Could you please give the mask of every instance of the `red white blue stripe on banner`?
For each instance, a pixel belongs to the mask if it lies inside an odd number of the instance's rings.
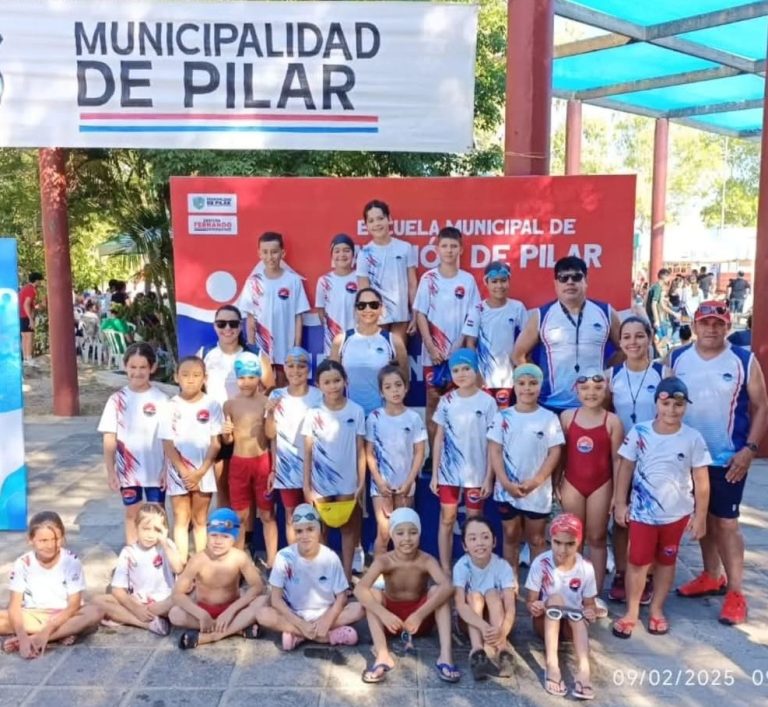
[[[189,132],[252,132],[275,133],[327,134],[379,133],[379,117],[374,115],[328,115],[249,113],[138,113],[116,112],[82,112],[80,116],[79,132],[86,133]]]

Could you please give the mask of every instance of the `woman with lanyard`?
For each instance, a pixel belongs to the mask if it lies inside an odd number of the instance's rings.
[[[238,395],[237,379],[234,372],[235,357],[245,349],[260,356],[262,369],[261,382],[266,392],[274,386],[273,372],[268,358],[255,345],[246,345],[240,310],[235,305],[224,305],[214,313],[214,331],[217,337],[217,344],[212,347],[201,347],[197,354],[204,360],[206,372],[206,389],[209,395],[222,406],[229,399]],[[219,507],[229,507],[228,480],[228,462],[232,455],[233,445],[222,444],[215,466],[215,472],[217,487],[217,500]]]
[[[621,420],[625,433],[629,432],[636,423],[654,420],[656,407],[654,397],[656,388],[663,377],[663,364],[651,360],[653,332],[646,320],[632,316],[623,321],[619,330],[620,347],[626,358],[624,363],[607,371],[608,393],[605,403],[611,407]],[[624,575],[627,561],[628,529],[613,524],[612,539],[616,570],[608,596],[613,601],[623,602],[625,598]],[[653,596],[653,576],[649,573],[641,599],[643,605],[649,604]]]
[[[348,398],[362,406],[366,416],[383,404],[378,385],[378,373],[387,364],[394,363],[400,367],[407,381],[409,374],[409,365],[405,346],[401,338],[393,332],[384,332],[379,323],[383,313],[383,301],[379,293],[372,288],[362,288],[356,293],[355,302],[356,327],[338,335],[334,339],[329,358],[341,363],[348,375]]]

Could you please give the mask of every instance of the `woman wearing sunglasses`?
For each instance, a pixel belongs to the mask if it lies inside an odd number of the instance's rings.
[[[621,350],[625,356],[625,362],[607,371],[608,387],[606,406],[617,414],[625,432],[629,432],[636,423],[654,419],[656,412],[654,393],[663,376],[663,364],[651,360],[650,352],[653,339],[653,331],[648,322],[638,317],[631,316],[622,322],[619,332]],[[608,595],[610,600],[621,602],[625,600],[624,578],[626,567],[628,535],[625,527],[615,524],[612,533],[616,570]],[[641,604],[648,605],[653,597],[653,579],[650,573],[641,600]]]
[[[211,347],[202,347],[197,354],[204,359],[207,374],[206,385],[207,393],[223,407],[226,401],[237,396],[239,391],[234,366],[237,355],[245,350],[260,356],[262,373],[261,383],[268,392],[274,385],[273,370],[267,356],[254,345],[247,345],[242,327],[242,317],[239,309],[233,305],[224,305],[217,310],[214,316],[214,329],[217,339],[216,345]],[[228,463],[233,451],[233,445],[222,444],[214,467],[217,486],[217,496],[219,507],[229,507],[228,483]]]
[[[355,300],[356,327],[335,337],[329,358],[342,364],[349,378],[348,389],[348,398],[362,406],[366,416],[383,405],[378,382],[378,373],[384,366],[393,363],[399,366],[406,380],[409,376],[408,358],[403,341],[397,333],[383,331],[380,323],[383,313],[383,302],[380,294],[372,288],[362,288],[357,293]]]
[[[582,372],[576,380],[575,387],[581,407],[563,412],[561,419],[566,441],[566,451],[564,469],[559,482],[554,485],[559,492],[562,509],[579,517],[585,527],[585,541],[590,550],[590,558],[594,565],[597,582],[598,594],[602,590],[606,572],[607,552],[607,529],[613,495],[613,481],[618,462],[618,451],[624,435],[622,424],[616,414],[605,410],[604,406],[607,387],[606,378],[602,371],[593,369]],[[598,619],[607,616],[607,605],[598,597],[596,601]]]

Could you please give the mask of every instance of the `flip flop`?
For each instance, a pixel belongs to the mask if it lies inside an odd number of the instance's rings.
[[[376,684],[382,682],[386,679],[387,673],[391,671],[393,667],[383,663],[378,663],[363,671],[361,677],[363,682],[369,684]]]
[[[564,697],[567,693],[567,689],[565,683],[561,678],[559,681],[549,678],[548,674],[545,670],[544,679],[544,688],[547,693],[555,696]]]
[[[478,681],[485,680],[495,672],[495,670],[489,660],[487,655],[484,650],[480,649],[470,654],[469,658],[470,668],[474,681]]]
[[[637,622],[632,620],[621,618],[613,622],[612,629],[612,634],[618,638],[625,639],[630,639]]]
[[[456,683],[460,681],[460,673],[455,665],[444,663],[435,663],[435,668],[439,678],[443,681],[450,683]]]
[[[200,631],[195,629],[189,629],[181,634],[178,644],[178,647],[183,650],[195,649],[198,645]]]
[[[577,680],[574,685],[571,695],[576,699],[583,700],[592,700],[596,697],[592,685],[584,685],[582,681]]]
[[[654,635],[663,635],[669,633],[669,624],[666,618],[662,616],[663,617],[649,617],[648,628],[648,633]]]

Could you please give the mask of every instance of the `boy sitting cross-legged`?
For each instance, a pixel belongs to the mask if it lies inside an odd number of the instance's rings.
[[[363,610],[358,602],[347,602],[348,583],[339,557],[329,548],[321,543],[321,528],[319,512],[311,505],[303,502],[293,510],[292,524],[297,542],[279,551],[269,579],[271,591],[271,606],[262,605],[257,614],[258,623],[263,627],[282,632],[282,647],[288,652],[306,640],[335,645],[356,645],[358,638],[356,630],[350,625],[363,618]]]
[[[356,586],[355,594],[365,609],[374,645],[375,659],[373,666],[363,672],[362,678],[365,683],[381,683],[395,664],[388,647],[386,633],[400,634],[405,644],[410,643],[411,636],[428,633],[436,622],[439,634],[440,654],[435,667],[441,680],[454,683],[459,681],[460,673],[452,663],[450,599],[453,593],[452,581],[443,571],[435,558],[419,549],[421,522],[417,512],[410,508],[402,507],[393,511],[390,517],[390,534],[395,550],[378,556]],[[381,574],[384,579],[384,590],[372,587]]]
[[[173,593],[174,606],[168,616],[173,625],[189,629],[182,633],[179,643],[180,649],[192,649],[201,644],[215,642],[232,635],[241,634],[248,638],[256,638],[256,615],[258,607],[266,598],[260,597],[264,584],[250,556],[234,546],[240,527],[238,515],[230,508],[220,508],[211,513],[208,520],[206,549],[191,558],[176,582]],[[239,588],[241,576],[247,581],[247,588],[241,596]]]

